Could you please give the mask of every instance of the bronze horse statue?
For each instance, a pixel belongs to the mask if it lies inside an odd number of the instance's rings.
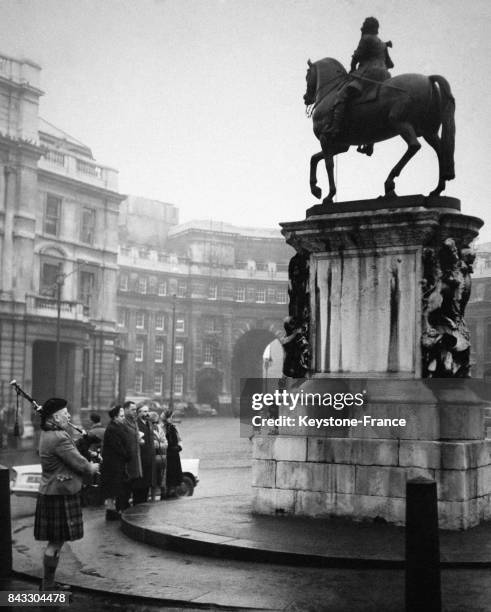
[[[444,189],[446,181],[455,179],[454,164],[455,132],[455,102],[449,84],[445,78],[437,75],[403,74],[379,83],[369,82],[365,88],[369,91],[350,102],[343,129],[333,139],[328,132],[338,91],[350,78],[341,63],[331,58],[326,58],[313,63],[308,61],[307,88],[304,98],[305,106],[313,108],[312,115],[314,133],[321,143],[322,151],[312,156],[310,167],[310,184],[312,194],[319,199],[323,193],[317,185],[316,169],[319,161],[325,159],[330,191],[323,203],[331,203],[336,192],[333,156],[347,151],[352,144],[360,146],[386,140],[399,135],[407,142],[407,150],[390,172],[384,184],[386,197],[396,196],[394,180],[421,147],[417,137],[422,136],[436,152],[439,164],[439,178],[437,186],[429,195],[439,196]]]

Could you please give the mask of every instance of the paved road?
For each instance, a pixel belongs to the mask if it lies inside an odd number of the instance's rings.
[[[204,497],[244,493],[250,487],[251,477],[251,444],[248,438],[239,438],[239,423],[237,419],[216,417],[184,419],[177,425],[182,438],[183,458],[200,458],[200,482],[195,491],[195,496]],[[30,440],[23,440],[21,450],[0,449],[0,463],[9,467],[16,465],[26,465],[40,462]],[[28,516],[34,512],[35,504],[34,499],[11,496],[12,519]]]
[[[194,612],[201,611],[205,609],[217,609],[210,606],[197,607],[190,605],[185,607],[172,605],[164,605],[148,599],[135,598],[127,594],[119,596],[114,594],[108,595],[106,593],[90,591],[90,592],[76,588],[72,590],[71,600],[68,605],[52,608],[29,606],[30,611],[42,611],[53,609],[60,611],[65,610],[69,612],[86,612],[92,610],[99,612],[157,612],[163,610],[167,612],[180,612],[184,610]],[[7,582],[0,582],[0,589],[9,591],[38,592],[38,581],[20,578],[15,578]],[[20,611],[22,607],[2,607],[6,610]],[[221,610],[227,610],[224,606]]]
[[[197,457],[201,459],[201,468],[240,467],[251,465],[251,443],[247,437],[240,438],[239,420],[234,418],[212,417],[182,419],[176,423],[182,439],[183,457]],[[18,440],[18,449],[6,448],[0,449],[0,463],[9,467],[16,464],[23,465],[39,462],[32,440]]]
[[[251,485],[251,460],[250,441],[246,438],[240,440],[238,420],[218,417],[217,418],[200,418],[183,420],[177,424],[182,438],[183,457],[201,459],[200,482],[195,491],[195,497],[206,497],[218,495],[242,493]],[[159,610],[175,611],[182,610],[202,610],[205,606],[198,608],[192,606],[184,608],[170,605],[166,606],[149,601],[133,600],[126,595],[119,597],[105,594],[89,593],[79,590],[74,593],[73,603],[66,609],[72,612],[85,612],[89,609],[105,612],[106,611],[151,612]],[[8,467],[38,463],[39,459],[31,441],[22,439],[18,449],[0,449],[0,464]],[[32,515],[35,509],[35,498],[11,496],[12,519],[15,521]],[[26,590],[36,590],[38,582],[16,579],[9,585],[11,589]]]

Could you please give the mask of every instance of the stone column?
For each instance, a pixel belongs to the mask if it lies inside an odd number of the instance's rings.
[[[315,516],[341,515],[357,519],[380,518],[400,525],[404,522],[406,480],[419,475],[437,480],[441,528],[468,528],[491,516],[491,446],[484,439],[484,402],[462,383],[468,373],[469,341],[462,315],[469,296],[472,261],[469,245],[477,235],[483,221],[460,213],[460,202],[454,198],[410,196],[390,201],[376,200],[312,207],[305,221],[282,223],[284,237],[297,251],[299,260],[290,269],[291,275],[305,269],[308,279],[303,285],[291,277],[290,313],[310,348],[305,383],[294,385],[295,393],[322,393],[342,381],[344,391],[363,392],[365,403],[338,411],[320,406],[280,407],[280,415],[355,419],[359,424],[334,427],[279,426],[279,436],[257,436],[254,441],[253,505],[256,512],[271,513],[282,512]],[[375,419],[396,418],[405,420],[404,427],[364,423],[365,415]],[[302,295],[295,295],[296,287],[303,288]],[[435,377],[447,377],[442,385]]]

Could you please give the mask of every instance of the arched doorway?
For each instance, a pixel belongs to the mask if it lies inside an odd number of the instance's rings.
[[[272,331],[265,329],[253,329],[244,333],[237,341],[234,347],[232,361],[232,398],[234,414],[238,414],[240,402],[241,387],[241,379],[254,378],[259,379],[263,377],[264,365],[263,355],[266,348],[276,337]]]
[[[268,344],[263,353],[263,378],[280,379],[282,376],[284,353],[282,345],[278,338],[276,338]]]
[[[197,372],[196,379],[196,397],[198,403],[202,403],[209,404],[214,407],[217,407],[219,403],[219,397],[222,386],[222,374],[214,368],[204,368]]]

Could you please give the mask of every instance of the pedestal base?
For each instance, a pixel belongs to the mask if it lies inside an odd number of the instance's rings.
[[[380,519],[402,526],[405,520],[405,492],[407,478],[422,476],[436,480],[438,489],[439,525],[441,529],[466,529],[491,518],[491,440],[452,442],[386,439],[332,438],[298,436],[259,436],[254,439],[253,464],[253,511],[264,514],[293,514],[316,517],[329,516],[349,517],[355,520]]]
[[[353,393],[363,385],[366,400],[363,405],[346,407],[336,411],[320,406],[282,406],[279,415],[295,415],[296,423],[305,423],[293,427],[279,426],[277,435],[270,435],[265,431],[254,438],[253,455],[253,508],[255,512],[269,514],[294,514],[312,516],[341,516],[359,520],[380,518],[400,526],[405,521],[406,480],[420,476],[437,481],[440,529],[466,529],[491,518],[491,440],[484,440],[484,401],[474,392],[473,382],[463,380],[432,380],[342,379],[345,390]],[[321,395],[333,387],[338,388],[340,379],[318,377],[305,381],[295,389],[295,393]],[[323,416],[348,421],[345,427],[314,426]],[[383,419],[404,422],[404,426],[381,425]],[[306,420],[311,419],[312,427],[305,426]]]

